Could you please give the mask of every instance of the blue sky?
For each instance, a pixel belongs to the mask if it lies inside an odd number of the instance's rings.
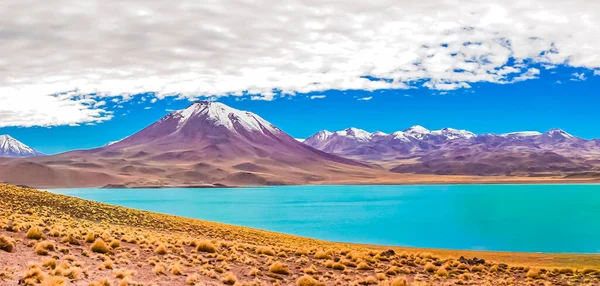
[[[430,129],[449,127],[469,130],[476,133],[500,133],[525,130],[545,131],[552,128],[561,128],[574,135],[586,138],[600,138],[600,95],[600,76],[595,76],[592,70],[564,67],[549,69],[540,68],[539,78],[509,84],[487,83],[473,83],[471,87],[447,91],[431,90],[424,87],[396,90],[358,91],[329,91],[278,97],[270,101],[252,100],[248,97],[222,97],[217,100],[236,108],[255,112],[296,138],[305,138],[322,129],[333,131],[349,127],[355,127],[371,131],[395,132],[418,124]],[[170,97],[151,103],[152,94],[141,94],[121,104],[108,102],[106,108],[115,114],[111,120],[91,125],[47,127],[10,127],[0,128],[0,134],[9,134],[43,153],[51,154],[71,150],[97,147],[132,134],[159,119],[170,111],[184,108],[191,103],[188,99],[177,99]],[[583,73],[584,77],[578,78],[578,73]]]

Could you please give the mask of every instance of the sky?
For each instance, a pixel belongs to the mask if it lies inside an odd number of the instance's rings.
[[[394,132],[417,124],[432,129],[451,127],[479,133],[500,133],[526,130],[545,131],[552,128],[561,128],[574,135],[586,138],[600,138],[598,113],[600,81],[600,1],[516,1],[432,0],[419,3],[385,0],[349,4],[345,1],[284,1],[266,0],[259,3],[245,0],[204,1],[141,1],[7,0],[0,2],[0,53],[7,56],[0,58],[0,134],[8,134],[43,153],[51,154],[71,150],[97,147],[132,134],[174,110],[181,109],[198,99],[213,100],[256,113],[295,137],[305,138],[324,128],[331,131],[352,127],[373,131]]]

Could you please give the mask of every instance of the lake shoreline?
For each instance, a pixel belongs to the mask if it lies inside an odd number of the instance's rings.
[[[487,180],[487,178],[474,181],[464,180],[443,180],[439,181],[433,180],[428,180],[404,182],[400,181],[390,182],[353,182],[343,183],[333,182],[329,183],[301,184],[244,185],[207,184],[173,185],[139,184],[112,184],[90,188],[113,189],[163,189],[186,188],[251,188],[270,187],[293,186],[389,186],[397,185],[408,186],[413,185],[417,186],[422,185],[542,185],[565,184],[571,184],[596,185],[600,184],[600,179],[591,178],[571,179],[543,178],[535,179],[530,179],[517,177],[517,179],[513,179],[509,177],[502,177],[507,179],[495,179]],[[69,189],[67,188],[44,188],[47,189]]]

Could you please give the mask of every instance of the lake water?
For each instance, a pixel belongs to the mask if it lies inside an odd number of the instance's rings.
[[[434,248],[536,252],[600,253],[600,185],[422,185],[418,186],[292,186],[253,188],[199,189],[57,189],[52,192],[133,208],[281,232],[333,241]]]

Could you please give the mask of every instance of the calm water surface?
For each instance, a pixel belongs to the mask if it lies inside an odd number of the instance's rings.
[[[225,189],[56,189],[52,192],[133,208],[263,229],[334,241],[435,248],[538,252],[600,253],[600,185],[422,185],[418,186],[297,186]]]

